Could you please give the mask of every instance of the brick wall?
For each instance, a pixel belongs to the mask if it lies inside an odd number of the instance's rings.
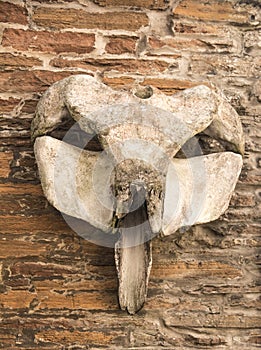
[[[178,1],[158,0],[10,0],[0,2],[0,39],[2,44],[0,52],[0,134],[1,138],[0,155],[0,348],[7,349],[112,349],[256,349],[261,343],[259,312],[260,304],[258,264],[260,250],[258,241],[260,205],[260,112],[261,88],[259,77],[260,67],[260,2],[252,0],[184,0]],[[117,88],[137,82],[156,86],[167,94],[172,94],[183,89],[200,84],[215,85],[224,93],[241,117],[246,137],[246,150],[243,169],[229,208],[221,218],[211,225],[191,229],[183,234],[179,233],[164,239],[154,239],[153,262],[147,303],[139,314],[130,316],[119,310],[117,302],[117,283],[112,249],[94,245],[82,239],[67,226],[58,212],[48,204],[41,190],[30,139],[30,125],[36,105],[42,93],[54,82],[75,73],[83,73],[99,76],[105,83]]]

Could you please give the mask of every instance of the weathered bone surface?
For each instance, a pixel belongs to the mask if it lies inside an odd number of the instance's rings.
[[[123,310],[127,309],[130,314],[133,314],[139,310],[144,304],[147,293],[148,284],[150,271],[152,263],[152,256],[151,229],[149,224],[145,205],[141,205],[139,208],[135,209],[135,202],[139,201],[139,197],[145,197],[144,189],[140,186],[135,186],[133,200],[130,213],[124,217],[119,228],[121,235],[119,240],[115,246],[115,259],[119,282],[119,299],[120,305]]]
[[[216,153],[203,156],[186,159],[173,159],[169,166],[166,182],[164,205],[163,224],[162,231],[164,235],[168,235],[174,232],[181,227],[191,226],[196,224],[200,224],[215,220],[224,213],[228,206],[232,194],[242,167],[242,157],[238,154],[230,152],[224,152],[222,153]]]
[[[86,132],[101,134],[105,133],[102,138],[107,145],[109,137],[105,137],[108,129],[111,133],[114,127],[121,126],[126,128],[126,123],[150,126],[163,133],[164,137],[160,141],[164,144],[169,140],[172,144],[171,154],[174,156],[178,149],[192,136],[204,130],[213,122],[212,134],[233,144],[243,153],[244,143],[241,123],[235,110],[223,99],[206,86],[198,86],[168,97],[154,87],[152,96],[145,99],[140,98],[130,91],[116,91],[87,75],[76,75],[64,79],[52,85],[46,92],[38,104],[35,117],[32,124],[32,138],[43,135],[54,129],[69,114],[75,121],[79,121]],[[151,118],[148,113],[133,117],[130,113],[113,113],[114,107],[110,110],[110,106],[120,105],[128,109],[129,104],[137,104],[140,103],[151,106],[172,113],[171,120],[166,112],[162,119],[154,114]],[[146,139],[156,142],[155,135],[150,136],[145,131]],[[124,137],[124,131],[120,137]]]
[[[39,171],[42,187],[45,195],[49,202],[58,210],[68,215],[87,221],[92,225],[104,231],[111,231],[111,224],[113,216],[113,198],[110,187],[110,182],[108,176],[111,171],[111,163],[104,164],[104,172],[99,174],[99,177],[95,179],[95,184],[94,186],[93,171],[94,167],[99,155],[95,152],[85,151],[49,136],[44,136],[36,139],[34,146],[34,150]]]
[[[64,213],[84,220],[106,232],[111,232],[116,223],[121,236],[115,247],[115,258],[119,281],[119,299],[121,308],[131,313],[137,312],[145,301],[151,264],[151,237],[161,232],[165,235],[173,233],[180,227],[207,222],[218,218],[227,208],[242,166],[242,158],[239,154],[227,152],[185,159],[172,159],[187,140],[202,131],[230,145],[228,149],[243,154],[244,146],[242,127],[237,113],[224,99],[205,86],[199,86],[171,96],[166,96],[156,89],[147,89],[148,94],[144,94],[139,91],[116,91],[87,75],[79,75],[66,78],[50,87],[39,102],[32,125],[32,139],[37,138],[35,144],[35,152],[44,193],[52,205]],[[54,130],[64,119],[73,118],[85,132],[97,135],[105,151],[98,153],[85,151],[45,135]]]

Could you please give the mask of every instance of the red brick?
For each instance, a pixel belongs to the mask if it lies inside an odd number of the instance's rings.
[[[108,38],[110,40],[109,41],[106,45],[105,49],[107,53],[114,54],[133,53],[135,53],[136,45],[138,37],[131,37],[123,36],[115,37],[117,36]]]
[[[51,85],[55,82],[76,73],[73,73],[68,71],[60,72],[53,72],[45,70],[38,70],[28,71],[16,70],[14,71],[10,71],[2,72],[0,78],[0,92],[22,93],[35,92],[40,92],[44,91]]]
[[[0,22],[6,22],[23,24],[27,24],[27,12],[25,8],[21,6],[14,4],[10,2],[5,2],[1,1],[0,4]]]
[[[162,55],[172,55],[173,53],[177,53],[181,51],[198,52],[205,52],[209,53],[214,52],[232,52],[237,50],[234,46],[232,38],[226,37],[220,37],[212,38],[214,37],[194,38],[184,38],[176,36],[174,37],[168,37],[164,38],[152,37],[149,38],[149,43],[148,52],[153,55],[157,54]]]
[[[17,309],[21,309],[28,308],[35,297],[35,294],[31,293],[28,291],[8,291],[8,293],[4,294],[0,294],[0,304],[2,308]]]
[[[163,10],[167,8],[169,3],[169,0],[92,0],[92,1],[100,6],[107,7],[105,6],[111,7],[109,6],[131,7],[144,8],[158,10]]]
[[[238,6],[239,7],[235,6],[236,2],[234,1],[226,1],[212,0],[208,1],[188,0],[182,0],[178,5],[178,6],[174,8],[173,13],[175,17],[180,17],[191,18],[199,20],[221,21],[221,22],[225,21],[239,24],[248,23],[250,18],[251,14],[242,7]],[[255,11],[253,9],[253,14]]]
[[[134,31],[137,30],[143,26],[148,26],[149,22],[146,14],[139,12],[117,12],[95,13],[90,13],[83,10],[79,10],[70,8],[65,9],[59,8],[49,8],[47,7],[43,8],[39,7],[34,9],[33,17],[33,21],[39,26],[47,28],[70,28],[93,29],[100,29],[109,30],[122,29],[130,31]]]
[[[110,86],[115,89],[121,89],[124,87],[132,87],[134,82],[135,82],[135,79],[131,77],[125,76],[116,77],[112,77],[104,76],[102,80],[104,83]]]
[[[1,194],[18,195],[33,195],[44,196],[43,193],[42,189],[40,184],[36,185],[27,183],[23,184],[7,183],[3,184],[0,184],[0,192]],[[12,155],[12,152],[9,153]],[[11,159],[13,158],[12,156]]]
[[[9,175],[11,170],[10,167],[11,163],[13,159],[13,152],[0,152],[0,177],[4,178],[8,178]],[[0,188],[0,194],[2,193]]]
[[[4,53],[0,53],[0,66],[8,68],[27,67],[42,66],[42,62],[40,59],[19,54]]]
[[[196,34],[201,36],[206,35],[219,35],[225,32],[222,26],[218,26],[215,24],[211,24],[206,22],[200,21],[191,21],[181,20],[175,19],[173,25],[172,29],[174,33],[191,35],[189,34]]]
[[[39,277],[43,278],[44,277],[52,277],[73,275],[75,272],[76,268],[73,266],[65,266],[60,264],[43,263],[25,262],[21,263],[19,262],[11,266],[10,270],[13,276],[14,275],[21,275],[31,277],[29,276],[34,276],[35,278]]]
[[[112,71],[124,72],[143,73],[158,73],[163,72],[168,69],[170,63],[160,60],[147,60],[125,59],[97,59],[89,58],[77,60],[72,60],[60,57],[53,59],[50,63],[55,67],[62,68],[75,67],[93,71],[107,72]]]
[[[204,85],[208,86],[210,85],[206,82],[200,82],[185,80],[172,79],[152,78],[146,78],[142,83],[142,85],[147,86],[145,85],[150,85],[159,89],[168,95],[171,95],[179,91],[196,86],[200,85]]]
[[[37,292],[38,291],[48,291],[52,290],[59,291],[69,290],[71,291],[75,290],[80,291],[91,291],[95,290],[98,291],[102,291],[111,290],[117,292],[117,280],[115,270],[113,276],[109,275],[104,276],[104,278],[100,278],[96,279],[91,275],[88,279],[88,276],[80,280],[76,277],[75,279],[66,280],[57,278],[58,279],[33,280],[33,284]]]
[[[21,99],[18,99],[10,97],[11,98],[5,99],[0,99],[0,113],[5,113],[12,112],[15,107],[19,104],[20,100]]]
[[[76,310],[74,309],[97,310],[118,310],[117,294],[115,291],[109,292],[104,291],[80,292],[70,293],[69,295],[47,291],[39,291],[37,294],[37,298],[39,302],[38,309],[69,309]]]
[[[26,242],[22,241],[8,240],[2,240],[0,243],[0,258],[19,257],[40,256],[38,255],[44,254],[48,250],[48,246],[45,244]],[[20,226],[19,219],[16,218],[16,222],[18,227]],[[4,221],[3,226],[6,225]]]
[[[11,193],[3,194],[0,188],[0,216],[7,215],[12,215],[17,216],[18,222],[20,215],[27,216],[29,220],[31,215],[41,215],[46,213],[50,213],[53,209],[48,203],[46,199],[42,194],[42,196],[27,194],[9,194]]]
[[[36,107],[39,101],[39,99],[25,99],[21,111],[22,113],[31,114],[35,113]]]
[[[49,234],[53,233],[58,235],[64,233],[68,233],[73,234],[73,232],[68,226],[63,219],[61,215],[56,213],[45,215],[31,215],[30,220],[26,217],[21,216],[19,219],[16,216],[6,215],[0,217],[0,233],[8,235],[9,234],[21,235],[28,234],[49,233]]]
[[[35,338],[36,342],[43,343],[49,343],[69,345],[74,344],[78,345],[82,345],[91,344],[101,346],[110,345],[114,337],[113,333],[115,332],[110,332],[110,335],[103,332],[95,331],[84,331],[71,330],[73,331],[67,330],[55,330],[49,329],[35,334]]]
[[[88,53],[94,50],[95,36],[94,34],[89,34],[73,32],[69,32],[63,33],[47,31],[38,31],[7,28],[3,34],[2,46],[10,46],[18,50],[28,51],[39,51],[51,53],[53,52],[58,53],[65,52]]]
[[[180,261],[171,264],[163,265],[154,264],[152,267],[151,278],[162,278],[166,279],[181,278],[190,277],[197,278],[195,277],[202,278],[207,275],[209,278],[215,278],[219,277],[224,278],[236,278],[241,276],[242,274],[240,270],[228,264],[222,263],[215,261],[193,262],[188,262]]]
[[[184,39],[175,37],[171,37],[165,38],[164,39],[155,37],[150,37],[149,40],[149,48],[155,50],[165,48],[172,48],[176,50],[180,50],[184,49],[189,50],[193,49],[195,47],[201,48],[205,48],[205,45],[200,40],[194,39]]]

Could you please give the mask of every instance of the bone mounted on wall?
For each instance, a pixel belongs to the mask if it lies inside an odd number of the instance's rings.
[[[140,310],[146,299],[150,271],[152,262],[151,241],[157,234],[170,235],[181,227],[204,223],[217,219],[227,208],[241,170],[244,145],[242,128],[238,115],[225,99],[206,86],[198,86],[168,97],[158,90],[150,87],[129,90],[115,91],[89,75],[75,75],[53,84],[43,95],[38,104],[32,126],[32,137],[35,142],[34,149],[44,194],[52,205],[61,212],[86,222],[109,235],[118,234],[118,240],[115,247],[115,260],[119,282],[119,301],[121,308],[132,314]],[[197,135],[202,132],[224,142],[228,149],[222,153],[188,155],[182,147]],[[77,131],[97,137],[101,145],[100,151],[92,152],[85,148],[88,137],[73,145],[71,135]],[[71,127],[61,141],[50,135],[57,127],[69,119],[75,122],[78,128]],[[175,155],[183,149],[184,159],[176,159]]]

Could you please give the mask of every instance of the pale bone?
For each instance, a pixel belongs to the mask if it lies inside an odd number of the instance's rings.
[[[121,237],[115,248],[115,258],[119,281],[119,299],[121,308],[133,313],[139,310],[145,301],[151,264],[151,244],[149,240],[155,232],[163,231],[164,236],[173,233],[180,227],[211,221],[219,217],[227,207],[242,165],[242,156],[231,153],[216,154],[185,160],[169,160],[175,155],[182,145],[194,135],[202,131],[232,144],[235,150],[242,154],[244,147],[242,127],[237,114],[227,102],[204,85],[192,88],[170,97],[154,89],[152,95],[145,99],[139,98],[143,93],[134,94],[127,91],[115,91],[85,74],[67,78],[53,85],[44,95],[38,105],[35,118],[32,124],[32,139],[49,133],[62,121],[70,116],[87,132],[97,134],[105,150],[106,157],[103,170],[97,173],[99,186],[94,190],[89,178],[99,156],[90,152],[83,151],[48,137],[42,137],[36,140],[35,151],[44,192],[48,199],[56,208],[65,213],[82,219],[107,232],[111,230],[114,209],[121,218],[120,207],[127,203],[125,210],[127,215],[121,219]],[[131,211],[135,202],[126,189],[132,185],[137,190],[141,184],[145,192],[148,213],[142,205],[140,211]],[[64,191],[55,185],[55,159],[59,152],[59,169],[63,177],[69,177],[76,189]],[[125,187],[125,193],[118,191],[116,204],[110,191],[111,180],[105,174],[111,172],[110,160],[112,165],[122,163],[115,171],[115,189]],[[148,219],[146,226],[141,225],[130,230],[124,225],[131,221],[135,221],[146,214]],[[200,212],[190,212],[191,205],[200,198]],[[192,175],[188,170],[192,164],[198,171],[203,166],[204,176],[196,171]],[[135,143],[137,139],[144,144],[139,148]],[[133,162],[127,164],[128,158],[134,158]],[[179,194],[174,185],[180,185]],[[155,193],[151,194],[150,185]],[[144,160],[150,165],[142,164]],[[104,197],[107,204],[103,206]],[[97,188],[101,193],[97,196]],[[143,173],[148,175],[139,177]],[[191,192],[195,194],[191,199]],[[178,181],[175,174],[179,176]]]
[[[88,75],[76,75],[64,79],[52,85],[45,93],[38,104],[35,117],[32,124],[32,137],[41,136],[54,129],[69,113],[73,119],[82,123],[86,132],[99,134],[101,131],[108,130],[108,125],[114,126],[126,122],[135,122],[135,120],[123,120],[122,115],[114,120],[108,118],[104,121],[104,115],[95,112],[101,109],[108,108],[109,106],[135,104],[140,103],[164,110],[172,113],[172,122],[162,120],[164,125],[159,125],[160,118],[155,118],[149,121],[144,118],[141,124],[150,125],[161,130],[168,135],[174,132],[174,136],[179,140],[174,143],[181,143],[177,149],[175,146],[172,152],[173,157],[183,143],[194,135],[206,129],[214,121],[213,127],[211,127],[211,134],[231,143],[242,153],[244,146],[242,127],[237,114],[225,99],[222,98],[206,86],[197,86],[193,88],[185,90],[172,96],[166,96],[154,87],[152,96],[148,98],[144,99],[137,97],[130,91],[116,91]],[[170,128],[178,127],[173,121],[173,119],[182,122],[191,132],[186,135],[178,135],[176,130],[170,131]],[[104,142],[107,144],[106,136]]]
[[[143,305],[146,298],[149,278],[152,262],[152,245],[151,240],[152,234],[149,223],[145,206],[144,205],[134,211],[132,206],[130,213],[124,217],[119,228],[121,234],[119,239],[115,246],[115,259],[119,283],[119,302],[122,310],[127,309],[130,314],[133,314],[139,310]],[[134,204],[140,195],[142,197],[145,195],[144,188],[140,187],[135,192],[133,198]]]
[[[104,169],[95,180],[97,182],[94,186],[93,169],[98,159],[99,154],[96,152],[85,151],[49,136],[44,136],[36,139],[34,146],[34,150],[36,158],[42,186],[45,195],[49,202],[58,210],[66,214],[86,221],[92,225],[106,232],[110,232],[112,228],[111,225],[113,217],[113,197],[110,188],[110,179],[108,175],[113,169],[113,164],[103,162]]]
[[[225,152],[185,159],[173,159],[170,165],[167,173],[164,205],[163,224],[162,231],[164,235],[169,235],[178,230],[179,228],[204,223],[215,220],[224,213],[228,206],[242,167],[242,157],[238,154],[230,152]]]
[[[146,154],[145,163],[138,169],[139,173],[135,175],[132,167],[133,178],[139,178],[141,173],[154,173],[153,178],[162,177],[162,181],[154,182],[154,191],[150,190],[152,182],[148,177],[142,179],[148,191],[146,198],[148,204],[149,218],[152,231],[157,234],[162,224],[162,201],[158,199],[164,191],[165,176],[168,164],[168,159],[174,157],[182,145],[193,136],[206,129],[212,136],[221,138],[235,145],[235,148],[242,152],[244,144],[241,124],[236,113],[226,101],[222,99],[206,86],[198,86],[184,91],[173,96],[167,96],[156,89],[152,90],[153,94],[149,98],[143,99],[136,97],[131,91],[116,91],[87,75],[78,75],[66,78],[50,87],[42,98],[37,107],[36,115],[32,125],[32,133],[33,137],[39,136],[52,130],[67,114],[74,118],[86,132],[97,134],[106,152],[112,154],[118,164],[122,162],[127,158],[144,160]],[[118,200],[116,211],[120,216],[128,211],[129,198],[123,193],[116,191]],[[127,188],[127,182],[123,184],[122,177],[115,182],[121,182],[121,187]],[[143,143],[142,147],[137,147],[135,139]]]

